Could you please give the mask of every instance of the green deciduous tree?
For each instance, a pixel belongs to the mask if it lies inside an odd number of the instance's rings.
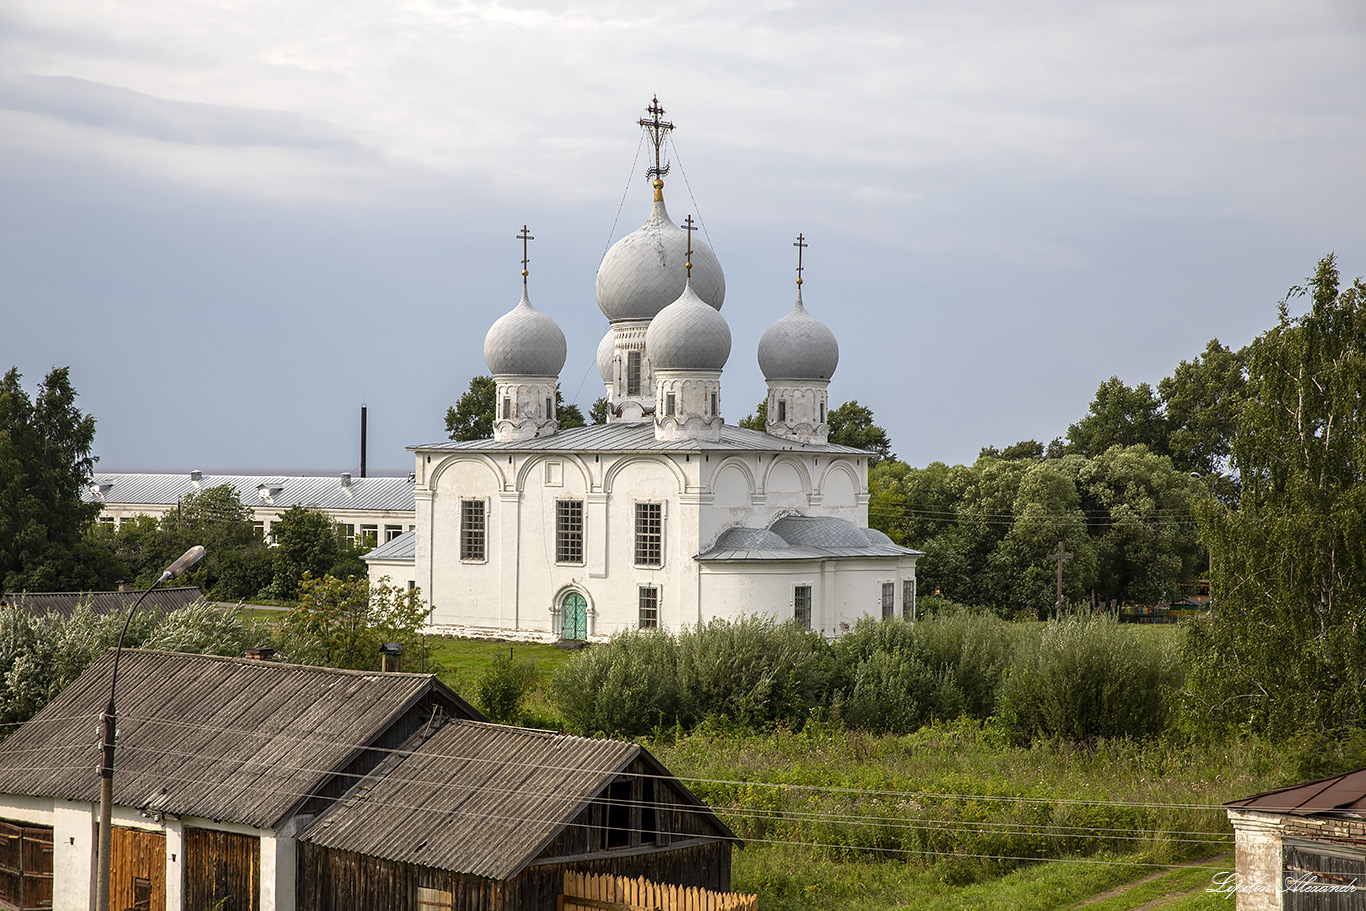
[[[875,423],[872,410],[853,399],[837,407],[830,409],[827,415],[827,423],[829,430],[829,442],[858,448],[874,453],[869,461],[870,467],[883,459],[896,458],[891,449],[890,440],[885,430]]]
[[[307,573],[316,579],[328,575],[342,556],[343,549],[338,526],[329,515],[318,509],[295,506],[285,511],[273,526],[276,544],[273,550],[274,568],[272,589],[277,599],[292,600],[297,596],[301,580]]]
[[[1100,385],[1085,417],[1068,428],[1067,437],[1071,450],[1092,458],[1115,446],[1147,445],[1152,452],[1167,454],[1168,425],[1161,409],[1161,403],[1147,383],[1141,383],[1131,389],[1117,377],[1113,376]]]
[[[490,438],[493,434],[493,426],[496,415],[496,384],[491,376],[476,376],[471,379],[468,390],[461,396],[456,405],[448,409],[446,417],[446,427],[451,440],[470,441]]]
[[[556,392],[556,418],[558,425],[558,429],[563,430],[578,427],[584,427],[586,423],[581,410],[576,404],[564,405],[562,394],[557,385]]]
[[[1208,476],[1219,474],[1227,466],[1239,414],[1246,397],[1246,349],[1231,350],[1212,338],[1201,356],[1179,363],[1172,375],[1159,382],[1158,387],[1169,428],[1168,450],[1176,469]]]
[[[766,417],[767,399],[758,403],[754,412],[746,416],[738,421],[738,426],[743,428],[760,431],[766,431]]]
[[[419,589],[400,589],[384,579],[372,587],[366,578],[339,579],[330,575],[319,579],[307,574],[299,583],[299,604],[286,613],[281,630],[281,646],[291,659],[298,662],[364,670],[378,670],[380,663],[380,645],[396,641],[412,656],[422,655],[420,636],[428,611]]]
[[[95,429],[95,419],[75,407],[76,393],[70,382],[67,367],[52,370],[40,386],[37,397],[31,401],[21,384],[19,371],[11,368],[0,381],[0,588],[11,591],[79,590],[92,587],[99,581],[100,571],[87,557],[84,531],[100,510],[98,504],[82,502],[82,492],[89,483],[95,460],[91,453]]]
[[[1362,723],[1366,690],[1366,439],[1366,287],[1360,278],[1343,291],[1333,256],[1322,259],[1306,288],[1294,287],[1281,303],[1279,323],[1249,346],[1247,403],[1241,408],[1231,454],[1243,488],[1237,506],[1211,505],[1204,531],[1212,559],[1212,588],[1218,622],[1198,631],[1193,646],[1198,659],[1192,682],[1194,718],[1199,725],[1248,729],[1278,734],[1303,729],[1343,732]],[[1289,303],[1308,296],[1309,312],[1292,318]]]

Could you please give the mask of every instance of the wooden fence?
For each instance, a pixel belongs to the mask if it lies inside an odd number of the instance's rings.
[[[565,871],[564,894],[558,897],[557,911],[758,911],[757,895],[725,892],[716,892],[700,888],[656,883],[642,878],[634,879],[607,874],[597,875]]]

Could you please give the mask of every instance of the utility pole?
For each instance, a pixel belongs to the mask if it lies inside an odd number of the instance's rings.
[[[1062,603],[1062,567],[1064,561],[1072,559],[1074,555],[1065,551],[1063,543],[1060,539],[1056,551],[1046,558],[1057,563],[1057,590],[1055,604],[1055,619],[1060,619]]]

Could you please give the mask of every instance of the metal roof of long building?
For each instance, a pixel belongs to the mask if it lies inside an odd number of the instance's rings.
[[[352,477],[348,479],[339,476],[213,475],[195,472],[174,474],[96,473],[84,493],[85,501],[106,504],[173,506],[187,495],[223,485],[235,487],[242,505],[249,507],[270,506],[285,509],[295,506],[316,507],[330,511],[411,511],[415,509],[414,482],[408,477]]]
[[[803,443],[732,425],[724,425],[718,441],[690,439],[667,441],[656,440],[653,423],[625,423],[619,422],[566,429],[547,436],[524,440],[498,441],[491,439],[468,441],[447,441],[407,447],[412,451],[598,452],[646,453],[651,452],[808,452],[863,456],[872,455],[866,451],[832,443]]]
[[[462,873],[505,880],[523,868],[617,776],[641,755],[657,776],[672,777],[645,749],[633,743],[580,737],[487,723],[452,720],[391,768],[377,772],[313,821],[300,838],[315,845]],[[735,836],[676,779],[677,791],[714,824],[718,837],[735,840]]]
[[[706,563],[724,563],[915,557],[924,556],[922,552],[898,545],[879,530],[860,527],[846,520],[834,517],[790,515],[780,518],[766,529],[738,526],[724,530],[713,545],[693,559]]]
[[[70,616],[79,606],[86,606],[96,613],[125,613],[146,590],[123,591],[57,592],[20,592],[4,593],[0,598],[0,605],[14,606],[35,616],[53,613]],[[142,609],[164,614],[176,610],[202,598],[204,593],[196,586],[151,589],[142,603]]]
[[[124,650],[118,671],[118,732],[113,801],[121,806],[235,822],[260,828],[276,827],[305,799],[346,766],[426,694],[464,717],[483,717],[431,675],[403,673],[382,674],[250,660],[143,650]],[[114,656],[112,650],[91,666],[30,721],[17,730],[0,748],[0,793],[98,802],[97,723],[108,700]]]

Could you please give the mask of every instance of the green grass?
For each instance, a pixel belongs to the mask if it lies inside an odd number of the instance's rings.
[[[914,734],[877,736],[811,723],[804,732],[746,733],[707,724],[694,733],[662,732],[646,744],[673,772],[682,777],[748,844],[734,859],[733,889],[759,893],[765,911],[833,907],[861,910],[987,908],[1070,909],[1131,882],[1135,886],[1086,905],[1087,911],[1127,911],[1154,901],[1187,910],[1230,908],[1217,893],[1206,893],[1215,867],[1229,869],[1229,861],[1202,860],[1231,852],[1231,835],[1220,803],[1292,780],[1291,762],[1281,747],[1253,742],[1235,748],[1182,746],[1156,740],[1101,742],[1088,749],[1056,742],[1017,748],[989,725],[963,721],[929,726]]]

